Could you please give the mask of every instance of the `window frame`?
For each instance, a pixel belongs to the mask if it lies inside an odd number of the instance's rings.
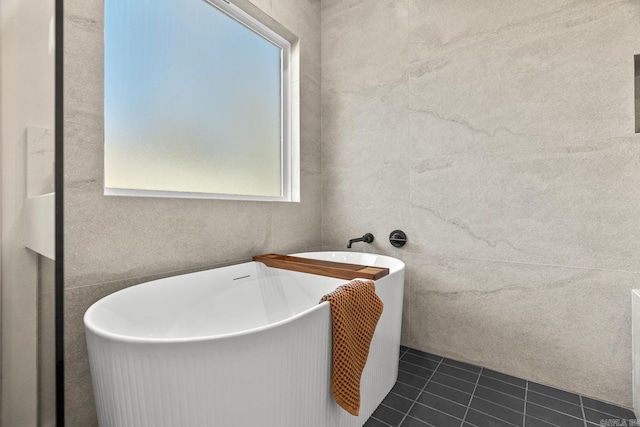
[[[266,201],[299,202],[298,188],[299,184],[295,179],[294,172],[297,168],[294,167],[294,143],[299,144],[299,141],[294,141],[293,125],[295,120],[294,115],[293,78],[293,62],[297,56],[293,55],[292,43],[274,30],[240,8],[225,0],[200,0],[217,9],[267,41],[280,49],[280,131],[280,196],[266,196],[239,194],[211,193],[136,189],[112,188],[104,185],[104,196],[111,196],[175,198],[234,200],[245,201]],[[296,145],[295,150],[300,148]]]

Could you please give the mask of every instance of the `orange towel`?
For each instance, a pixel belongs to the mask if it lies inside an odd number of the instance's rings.
[[[334,291],[324,296],[320,302],[330,301],[333,329],[332,362],[332,390],[334,398],[338,404],[351,414],[357,416],[360,408],[360,384],[362,372],[366,363],[372,338],[378,321],[383,311],[383,303],[375,293],[374,281],[357,279],[339,287]]]

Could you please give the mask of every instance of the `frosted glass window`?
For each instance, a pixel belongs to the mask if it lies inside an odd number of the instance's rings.
[[[105,0],[105,194],[124,195],[237,198],[255,200],[290,200],[289,62],[290,43],[240,10],[221,1],[187,0]]]

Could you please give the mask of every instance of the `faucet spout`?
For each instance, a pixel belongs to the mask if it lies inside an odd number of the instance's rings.
[[[374,241],[374,237],[371,233],[367,233],[361,237],[353,239],[350,239],[348,243],[347,248],[351,248],[353,243],[360,242],[370,243]]]

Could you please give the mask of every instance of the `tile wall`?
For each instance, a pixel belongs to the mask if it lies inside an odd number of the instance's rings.
[[[501,1],[378,0],[322,0],[322,120],[323,244],[326,249],[344,248],[347,239],[372,231],[377,241],[353,248],[400,257],[407,265],[403,344],[625,406],[631,406],[630,289],[640,287],[640,140],[634,132],[634,54],[640,53],[640,3],[628,1]],[[386,238],[396,227],[407,231],[409,242],[403,249],[392,248]]]

